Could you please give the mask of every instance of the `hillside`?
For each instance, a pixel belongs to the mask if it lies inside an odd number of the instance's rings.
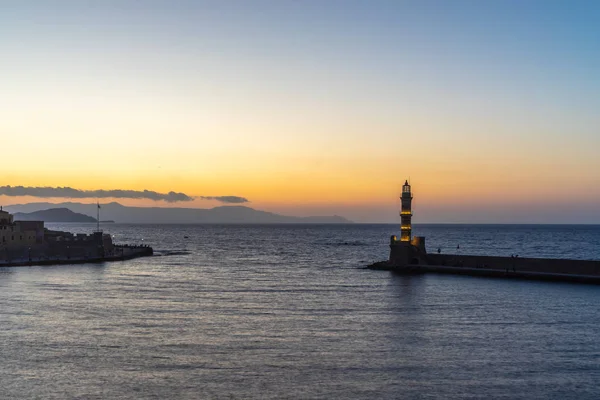
[[[182,208],[136,207],[130,207],[114,202],[101,205],[100,215],[102,220],[111,220],[121,223],[219,223],[231,224],[233,223],[248,224],[314,223],[320,224],[337,223],[351,223],[351,221],[339,216],[291,217],[258,210],[243,206],[221,206],[210,209]],[[89,204],[69,202],[60,204],[44,203],[33,203],[8,206],[3,209],[13,213],[31,213],[52,208],[67,209],[75,213],[84,215],[93,219],[87,222],[95,222],[95,217],[97,210],[97,204]]]
[[[97,219],[84,214],[74,212],[67,208],[62,207],[60,208],[54,208],[30,212],[29,213],[19,212],[14,213],[14,220],[27,221],[62,222],[60,223],[69,222],[74,222],[85,223],[90,222],[95,223]]]

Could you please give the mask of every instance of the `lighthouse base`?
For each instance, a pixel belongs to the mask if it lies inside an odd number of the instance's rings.
[[[411,242],[405,241],[397,241],[396,236],[392,236],[390,240],[390,253],[388,263],[389,266],[400,267],[411,265],[420,265],[427,264],[425,244],[425,237],[414,237]]]

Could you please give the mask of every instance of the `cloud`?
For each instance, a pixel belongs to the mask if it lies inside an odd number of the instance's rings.
[[[156,201],[179,202],[192,201],[194,198],[183,193],[172,192],[164,193],[159,193],[154,191],[142,190],[144,191],[128,190],[81,190],[68,187],[46,187],[0,186],[0,195],[11,196],[29,196],[43,198],[115,198],[138,199],[148,199]]]
[[[250,202],[247,198],[236,196],[202,196],[194,197],[181,193],[171,191],[165,194],[147,190],[140,191],[132,190],[122,190],[118,189],[114,190],[81,190],[68,187],[34,187],[12,186],[0,186],[0,195],[11,196],[29,196],[41,198],[112,198],[135,199],[147,199],[155,201],[178,202],[184,202],[191,201],[197,198],[204,200],[213,200],[230,204],[238,204]]]
[[[223,203],[236,204],[246,203],[250,201],[249,200],[243,197],[233,196],[200,196],[199,198],[203,200],[215,200]]]

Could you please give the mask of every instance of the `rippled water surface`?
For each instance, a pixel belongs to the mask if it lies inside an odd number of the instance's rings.
[[[163,226],[114,224],[104,227],[121,243],[146,243],[154,247],[158,256],[114,263],[48,267],[0,268],[0,398],[80,399],[250,398],[269,399],[292,398],[449,398],[600,399],[600,286],[517,281],[442,275],[402,276],[360,268],[371,262],[386,258],[388,238],[398,227],[388,225],[300,226]],[[600,226],[417,226],[416,234],[427,236],[427,247],[453,253],[459,243],[461,253],[600,259]],[[91,231],[92,225],[53,226],[77,232]]]

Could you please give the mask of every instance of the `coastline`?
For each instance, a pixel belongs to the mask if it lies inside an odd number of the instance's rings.
[[[41,266],[62,265],[75,264],[98,263],[116,261],[122,261],[142,257],[153,256],[153,251],[152,247],[146,246],[131,246],[115,245],[114,248],[118,254],[100,257],[74,257],[68,258],[64,257],[40,259],[21,259],[13,261],[0,261],[0,268],[9,267],[20,267]]]

